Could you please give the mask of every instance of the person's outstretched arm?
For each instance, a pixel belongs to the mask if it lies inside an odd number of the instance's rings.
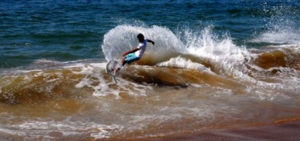
[[[149,42],[153,44],[154,46],[155,42],[149,39],[147,39],[147,42]]]

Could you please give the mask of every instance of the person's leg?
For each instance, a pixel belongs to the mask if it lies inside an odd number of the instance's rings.
[[[134,53],[131,53],[127,55],[122,59],[122,65],[123,67],[126,63],[129,64],[135,61],[139,60],[139,56],[138,58]]]
[[[125,59],[126,57],[125,55],[122,59],[122,65],[123,67],[126,63]]]
[[[129,64],[130,64],[134,62],[139,60],[139,58],[134,58],[129,61],[125,61],[125,65],[126,63]]]

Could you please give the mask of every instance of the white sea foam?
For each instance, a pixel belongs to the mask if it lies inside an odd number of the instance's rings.
[[[145,38],[151,39],[156,42],[154,47],[150,42],[147,46],[147,50],[146,53],[150,54],[154,60],[161,60],[161,58],[163,58],[167,57],[172,54],[178,52],[182,52],[182,51],[184,44],[176,37],[174,33],[167,28],[158,26],[153,26],[148,28],[146,27],[142,27],[127,25],[120,25],[112,29],[107,33],[104,36],[104,38],[102,46],[102,50],[105,55],[106,60],[116,59],[121,57],[123,52],[132,49],[136,47],[138,43],[136,37],[138,33],[140,33],[144,34]]]
[[[150,45],[147,49],[146,53],[159,66],[187,68],[188,69],[196,69],[201,71],[210,69],[201,64],[178,56],[190,55],[208,60],[218,71],[222,75],[233,77],[236,81],[243,81],[250,82],[258,87],[283,89],[287,87],[280,83],[269,83],[264,81],[260,81],[247,74],[253,73],[248,69],[249,65],[252,69],[256,67],[252,60],[257,57],[257,54],[253,54],[247,50],[245,46],[238,46],[234,44],[230,36],[225,34],[221,36],[216,35],[212,31],[214,27],[210,26],[198,31],[186,29],[183,29],[176,34],[167,28],[158,26],[147,27],[145,26],[119,25],[105,34],[102,46],[103,51],[107,60],[113,59],[114,57],[119,56],[125,51],[135,47],[137,43],[136,36],[139,33],[143,33],[148,38],[152,39],[157,43],[154,47]],[[298,34],[291,34],[291,36],[296,36],[291,41],[298,41]],[[291,89],[295,89],[295,85],[291,85]],[[177,54],[169,55],[170,51]],[[269,35],[265,36],[266,37],[272,34],[265,33]],[[281,32],[285,34],[283,36],[285,36],[286,32]],[[270,40],[269,37],[265,40]],[[274,38],[271,35],[270,38]],[[281,36],[281,35],[280,34],[278,40]]]
[[[9,126],[0,128],[0,131],[8,134],[22,136],[27,140],[41,139],[44,140],[54,140],[58,138],[50,134],[53,132],[58,132],[62,134],[62,136],[67,136],[88,134],[96,139],[100,139],[107,138],[115,131],[118,131],[123,129],[123,127],[115,124],[111,125],[99,124],[100,123],[90,122],[70,121],[66,119],[65,121],[28,121],[18,124],[9,125]]]
[[[157,66],[174,67],[176,67],[188,69],[195,69],[200,71],[204,71],[211,72],[210,69],[199,63],[192,62],[191,60],[187,59],[184,58],[179,56],[180,57],[171,58],[170,60],[163,62],[157,64]]]
[[[274,15],[266,26],[267,29],[251,40],[249,41],[252,42],[259,42],[276,44],[287,45],[300,45],[300,30],[297,23],[296,22],[295,23],[296,19],[291,19],[291,17],[283,17],[279,15]],[[283,9],[278,9],[279,14],[280,12]],[[275,47],[282,47],[280,46],[272,46]]]
[[[76,88],[80,88],[87,87],[92,89],[93,91],[93,95],[96,96],[102,96],[113,95],[117,97],[115,98],[120,98],[119,94],[123,92],[124,92],[132,96],[144,96],[146,95],[146,91],[149,87],[122,79],[121,77],[117,77],[118,84],[115,84],[112,79],[107,80],[104,76],[104,72],[105,64],[107,63],[89,63],[91,64],[86,64],[82,66],[81,65],[77,65],[77,67],[80,66],[81,70],[80,72],[73,72],[76,73],[82,74],[85,76],[84,77],[79,83],[75,85]],[[118,87],[113,89],[112,85],[118,85]]]
[[[124,52],[135,47],[137,44],[136,35],[139,33],[143,33],[146,38],[152,39],[156,42],[155,46],[149,45],[146,52],[157,63],[161,63],[160,61],[168,60],[172,57],[175,57],[169,54],[171,53],[184,54],[191,54],[199,57],[203,57],[208,58],[216,62],[220,62],[226,66],[233,66],[230,64],[242,64],[247,56],[249,58],[249,52],[243,47],[239,47],[235,45],[232,41],[230,37],[226,36],[225,38],[221,39],[212,34],[211,29],[212,27],[205,28],[205,29],[195,33],[188,30],[184,30],[183,37],[177,37],[172,31],[167,28],[158,26],[147,27],[143,27],[127,25],[119,25],[111,30],[105,34],[102,46],[103,53],[105,54],[105,58],[108,60],[114,59],[115,57],[120,56]]]
[[[280,31],[267,31],[258,36],[258,37],[251,40],[253,42],[262,42],[266,43],[283,44],[300,45],[300,31],[299,33],[296,31],[282,30],[278,30]],[[279,45],[278,47],[280,47]]]

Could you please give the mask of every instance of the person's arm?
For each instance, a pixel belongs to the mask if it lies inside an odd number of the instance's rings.
[[[123,56],[126,56],[128,54],[136,51],[140,49],[139,48],[135,48],[135,49],[130,50],[124,53],[123,52]]]
[[[145,41],[152,43],[154,46],[155,42],[149,39],[148,39]]]

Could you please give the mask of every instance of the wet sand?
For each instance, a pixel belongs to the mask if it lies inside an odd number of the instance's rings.
[[[163,141],[167,140],[174,141],[299,141],[300,139],[300,121],[296,121],[298,122],[294,122],[279,124],[265,126],[237,129],[230,129],[214,130],[200,131],[200,133],[196,133],[189,135],[181,135],[170,137],[157,138],[146,140],[149,141]]]

